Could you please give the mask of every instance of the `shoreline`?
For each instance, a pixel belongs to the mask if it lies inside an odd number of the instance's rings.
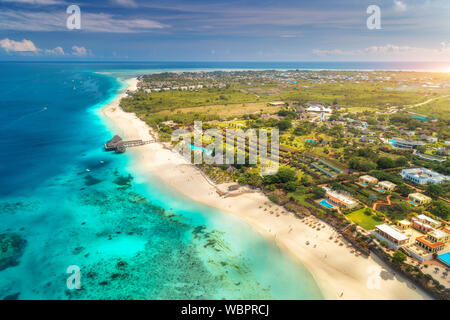
[[[257,231],[291,255],[307,268],[320,289],[325,299],[430,299],[429,295],[422,290],[413,286],[405,277],[396,274],[374,255],[367,258],[350,253],[352,249],[344,245],[334,242],[338,234],[332,227],[312,216],[301,220],[281,207],[273,203],[261,192],[246,193],[233,197],[224,198],[217,193],[217,189],[225,191],[229,184],[216,185],[210,181],[194,166],[188,163],[178,154],[165,148],[161,142],[127,150],[131,155],[132,166],[143,176],[154,175],[172,188],[193,200],[237,216],[249,224]],[[127,87],[97,113],[109,122],[112,128],[125,139],[154,140],[150,133],[150,128],[134,114],[123,111],[119,106],[120,99],[126,95],[125,90],[136,90],[137,78],[126,80]],[[371,289],[367,286],[375,273],[380,272],[378,279],[381,289]],[[307,225],[313,223],[323,225],[320,231]],[[275,211],[279,216],[268,212]]]

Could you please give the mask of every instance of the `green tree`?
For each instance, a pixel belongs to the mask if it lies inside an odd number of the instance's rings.
[[[270,185],[279,183],[280,181],[277,175],[267,175],[263,177],[263,184],[266,185]]]
[[[395,205],[395,209],[399,212],[403,214],[407,213],[411,211],[411,207],[408,203],[402,202],[400,202]]]
[[[286,183],[290,181],[295,181],[297,180],[296,171],[288,168],[280,168],[277,173],[276,175],[281,183]]]
[[[289,192],[292,192],[296,190],[298,185],[297,184],[295,181],[291,181],[287,182],[284,186],[284,189]]]
[[[407,258],[405,254],[402,251],[398,250],[394,252],[392,259],[393,263],[397,264],[398,265],[402,264]]]
[[[238,182],[240,185],[244,185],[247,184],[247,180],[245,176],[241,176],[240,178],[239,176]]]
[[[402,167],[407,165],[408,161],[406,157],[402,156],[398,158],[395,161],[395,167]]]
[[[417,146],[417,151],[421,153],[425,153],[426,151],[426,146]]]
[[[292,122],[289,120],[282,120],[278,122],[277,127],[280,129],[278,130],[284,131],[290,129],[292,126]]]
[[[380,169],[384,169],[393,168],[395,165],[394,161],[391,158],[387,157],[380,157],[377,161],[378,166]]]
[[[353,170],[354,169],[366,172],[376,169],[376,164],[369,160],[365,160],[364,158],[354,158],[350,160],[350,166]]]
[[[313,187],[312,193],[313,193],[315,198],[318,199],[323,198],[325,196],[326,192],[323,188],[319,187],[315,187],[314,189]]]
[[[446,202],[439,200],[435,201],[433,201],[432,206],[433,206],[431,210],[429,211],[433,214],[443,219],[448,220],[450,219],[450,207]]]
[[[312,181],[310,177],[307,175],[303,175],[300,181],[302,185],[307,186],[309,186],[310,185]]]
[[[339,190],[343,190],[345,189],[340,183],[336,182],[331,182],[331,184],[330,184],[333,189],[339,191]]]
[[[404,184],[402,184],[397,186],[397,192],[404,196],[406,196],[414,191],[415,190],[411,188]]]
[[[246,174],[247,178],[248,185],[249,184],[253,186],[258,187],[262,186],[263,180],[263,179],[259,174],[255,173],[248,173],[250,174]]]
[[[437,199],[443,194],[444,190],[441,185],[435,184],[428,184],[426,188],[426,194],[433,198],[433,199]]]

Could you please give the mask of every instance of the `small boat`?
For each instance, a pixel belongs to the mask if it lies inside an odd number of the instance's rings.
[[[86,172],[90,172],[91,170],[90,169],[86,169]]]

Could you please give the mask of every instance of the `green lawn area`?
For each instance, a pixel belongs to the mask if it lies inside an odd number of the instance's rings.
[[[382,224],[382,222],[375,220],[375,218],[373,215],[369,216],[364,213],[365,208],[363,208],[346,215],[352,222],[353,222],[357,224],[366,230],[370,230],[374,229],[376,225]]]
[[[443,98],[437,99],[427,104],[417,107],[413,108],[413,111],[433,118],[436,118],[447,121],[450,120],[450,97],[446,97],[448,98]]]
[[[313,205],[305,200],[308,198],[312,198],[314,194],[310,194],[304,193],[300,191],[294,191],[296,192],[292,192],[288,193],[288,196],[294,198],[297,203],[306,207],[314,209],[319,211],[320,212],[325,213],[325,211],[318,207]]]

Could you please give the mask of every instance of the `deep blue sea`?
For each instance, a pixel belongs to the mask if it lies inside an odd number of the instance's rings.
[[[306,269],[244,222],[230,215],[187,199],[157,179],[140,177],[133,169],[127,154],[120,155],[103,152],[103,143],[114,135],[96,112],[124,89],[123,80],[133,75],[156,71],[207,68],[224,69],[224,65],[144,64],[47,63],[5,63],[0,63],[0,132],[2,144],[0,151],[0,293],[0,299],[257,299],[322,299],[322,294]],[[67,268],[74,265],[80,268],[81,290],[67,288]]]

